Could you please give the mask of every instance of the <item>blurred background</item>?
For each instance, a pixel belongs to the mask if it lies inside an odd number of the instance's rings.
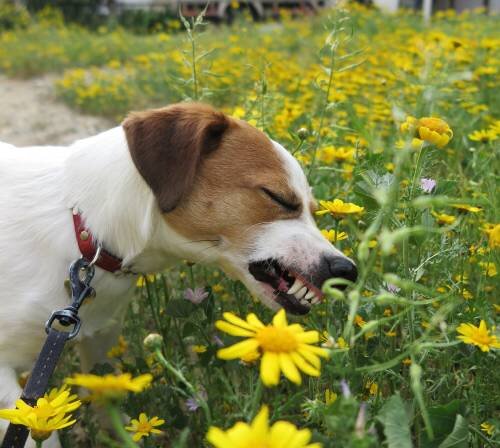
[[[48,6],[55,7],[62,11],[66,19],[73,20],[86,25],[94,25],[112,22],[116,22],[143,31],[152,29],[162,24],[166,19],[178,17],[178,10],[186,17],[198,14],[206,6],[207,2],[203,0],[85,0],[10,0],[13,4],[27,7],[29,11],[36,12]],[[210,1],[206,11],[205,16],[215,21],[231,22],[239,11],[247,9],[255,20],[263,20],[270,17],[278,18],[281,7],[287,9],[296,14],[310,14],[319,10],[318,8],[335,6],[337,0],[299,0],[295,1],[259,0],[238,1],[234,0]],[[484,7],[487,11],[495,12],[500,10],[500,0],[359,0],[364,4],[377,6],[387,11],[395,12],[399,8],[427,9],[434,11],[450,9],[460,12],[469,9]]]

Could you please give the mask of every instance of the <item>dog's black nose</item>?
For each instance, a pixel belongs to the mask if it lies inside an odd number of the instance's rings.
[[[327,261],[330,273],[330,277],[339,278],[343,278],[348,280],[352,282],[356,281],[358,274],[355,264],[346,258],[341,257],[337,256],[327,257]]]

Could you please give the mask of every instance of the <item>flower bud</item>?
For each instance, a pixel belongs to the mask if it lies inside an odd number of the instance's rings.
[[[161,335],[157,333],[151,333],[144,339],[143,344],[144,345],[146,349],[153,351],[162,347],[163,339]]]
[[[297,134],[298,138],[303,141],[304,140],[309,136],[309,132],[307,128],[301,127],[303,128],[298,129]]]

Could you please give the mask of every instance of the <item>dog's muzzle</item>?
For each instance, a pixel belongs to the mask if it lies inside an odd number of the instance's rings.
[[[324,282],[331,278],[342,278],[354,282],[357,278],[357,268],[348,258],[337,256],[324,256],[314,272],[306,273],[292,267],[286,267],[276,259],[271,258],[249,263],[249,271],[256,280],[265,284],[268,290],[272,290],[275,301],[281,305],[289,313],[302,315],[308,313],[312,305],[319,303],[323,297],[321,289]],[[338,289],[345,289],[345,286],[339,285]]]

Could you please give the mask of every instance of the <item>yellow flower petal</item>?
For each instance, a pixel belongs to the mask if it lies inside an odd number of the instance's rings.
[[[281,327],[282,328],[287,326],[287,324],[286,313],[284,309],[281,309],[273,318],[273,325],[277,327]]]
[[[248,337],[252,337],[255,335],[255,331],[251,331],[221,320],[215,322],[216,328],[224,332],[233,336]]]
[[[320,370],[314,367],[310,364],[305,361],[303,357],[298,354],[299,353],[291,352],[290,356],[295,365],[302,371],[308,375],[312,376],[316,376],[316,377],[320,375]]]
[[[251,331],[256,329],[254,329],[254,327],[244,320],[240,318],[234,314],[230,312],[224,312],[223,315],[224,319],[231,323],[232,324],[243,328]]]
[[[279,361],[277,353],[269,352],[265,352],[262,357],[260,368],[260,374],[263,384],[267,386],[274,386],[279,383],[280,371]]]
[[[246,355],[251,352],[256,350],[259,346],[259,342],[255,339],[247,339],[231,346],[227,348],[221,349],[217,352],[217,356],[221,359],[229,360],[239,358]]]
[[[279,362],[281,370],[287,378],[295,384],[300,385],[302,381],[301,376],[297,368],[293,362],[291,357],[286,353],[279,353]]]

